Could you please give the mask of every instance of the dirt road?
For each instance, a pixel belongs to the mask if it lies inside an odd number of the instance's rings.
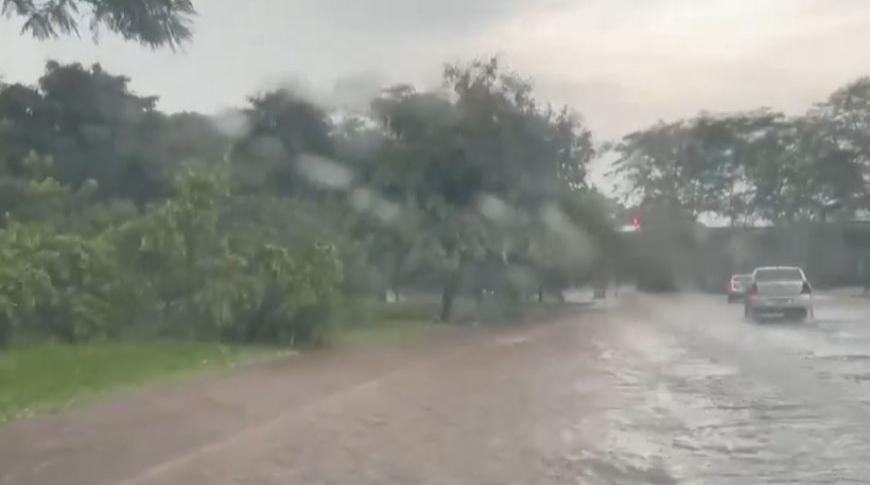
[[[652,297],[629,294],[600,308],[587,308],[559,322],[467,335],[444,336],[413,347],[314,354],[220,378],[104,401],[93,407],[0,427],[0,485],[60,484],[341,484],[742,483],[777,482],[843,483],[870,477],[867,389],[860,376],[870,376],[870,307],[835,296],[820,304],[818,320],[802,325],[754,325],[742,321],[740,309],[708,296]]]
[[[565,416],[552,406],[571,404],[567,400],[554,400],[553,392],[574,398],[570,383],[579,363],[575,356],[587,345],[573,324],[550,324],[501,331],[439,337],[427,343],[400,349],[375,349],[306,355],[265,367],[244,370],[234,375],[106,401],[89,408],[12,424],[0,429],[0,484],[33,484],[286,483],[441,483],[445,480],[534,477],[545,464],[541,449],[556,424],[549,416]]]

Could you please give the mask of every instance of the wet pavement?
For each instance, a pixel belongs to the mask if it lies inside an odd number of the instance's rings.
[[[607,444],[592,452],[588,460],[602,472],[590,471],[588,483],[867,483],[870,478],[870,362],[870,304],[842,293],[818,297],[816,319],[802,324],[774,320],[760,324],[745,322],[739,305],[729,306],[705,295],[664,298],[637,297],[639,301],[619,317],[620,338],[599,343],[603,367],[609,369],[617,383],[619,403],[607,413],[611,424]]]
[[[805,323],[769,322],[758,324],[744,321],[741,305],[728,305],[724,298],[704,295],[655,296],[627,293],[558,322],[454,336],[407,348],[304,356],[295,361],[145,394],[108,400],[93,407],[0,427],[0,484],[362,484],[628,484],[869,483],[870,467],[870,302],[840,292],[818,295],[816,318]]]

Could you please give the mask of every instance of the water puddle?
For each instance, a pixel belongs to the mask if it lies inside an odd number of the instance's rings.
[[[583,450],[564,457],[561,465],[575,472],[579,483],[735,483],[863,483],[870,474],[870,430],[867,425],[856,426],[853,415],[831,414],[837,408],[820,408],[790,393],[786,397],[775,384],[754,379],[738,366],[719,362],[707,356],[693,354],[680,346],[677,340],[640,327],[633,327],[620,348],[601,346],[598,366],[614,380],[612,406],[606,414],[608,435],[595,449],[578,447]],[[870,357],[855,351],[811,356],[812,360],[836,365],[858,366],[850,373],[838,368],[828,372],[837,378],[862,383],[870,381]],[[798,344],[804,338],[794,334],[788,344]],[[856,371],[866,367],[868,372]]]

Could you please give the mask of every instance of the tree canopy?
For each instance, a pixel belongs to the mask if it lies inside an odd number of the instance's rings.
[[[514,309],[533,294],[559,296],[564,288],[599,271],[600,253],[609,243],[610,221],[586,182],[586,167],[594,155],[590,132],[572,111],[537,103],[530,81],[503,68],[495,58],[445,67],[443,89],[422,92],[407,84],[386,88],[373,100],[370,117],[330,112],[286,89],[252,95],[246,105],[217,117],[191,113],[164,114],[156,106],[157,98],[132,92],[129,78],[107,72],[102,67],[50,62],[35,85],[11,84],[0,87],[0,225],[0,296],[0,317],[4,334],[47,335],[70,341],[119,335],[130,330],[116,321],[118,311],[134,309],[143,320],[160,322],[151,333],[239,341],[317,341],[346,302],[411,291],[438,292],[442,296],[437,318],[452,319],[457,297],[493,295]],[[30,307],[15,304],[22,299],[32,302]]]
[[[9,17],[23,18],[22,33],[28,33],[39,39],[57,38],[61,35],[80,35],[80,22],[87,21],[90,32],[96,37],[102,27],[127,39],[155,48],[166,46],[174,48],[192,37],[191,22],[196,12],[191,0],[3,0],[0,6],[0,12]]]
[[[623,193],[627,203],[642,206],[656,201],[670,204],[684,212],[693,220],[703,214],[724,219],[732,225],[762,223],[784,224],[804,220],[817,220],[826,217],[830,208],[837,206],[846,217],[868,209],[867,188],[869,146],[864,138],[862,98],[866,93],[860,81],[836,92],[828,101],[819,104],[802,116],[790,116],[768,110],[720,115],[704,113],[691,119],[659,124],[625,136],[614,148],[618,156],[614,172],[626,185]]]
[[[218,116],[161,112],[156,97],[133,92],[128,77],[107,72],[100,66],[49,62],[36,83],[0,85],[0,337],[35,335],[73,341],[117,336],[133,330],[115,321],[121,309],[135,309],[142,320],[128,325],[154,334],[243,341],[316,342],[351,303],[416,291],[441,295],[434,319],[456,319],[456,301],[469,296],[479,305],[494,299],[513,316],[529,298],[559,297],[571,285],[604,279],[624,269],[625,241],[614,231],[621,218],[640,213],[657,228],[646,232],[650,248],[663,248],[644,263],[675,267],[664,247],[676,260],[693,239],[698,219],[715,216],[734,225],[789,224],[835,217],[847,219],[868,209],[868,82],[862,79],[843,88],[798,117],[764,109],[730,114],[703,113],[688,119],[660,123],[627,135],[609,149],[617,155],[615,170],[624,189],[624,207],[587,184],[587,168],[597,154],[590,131],[574,111],[537,101],[532,81],[502,66],[497,58],[444,66],[442,87],[424,91],[405,83],[385,88],[373,98],[367,115],[330,111],[284,88],[252,95],[245,104]]]

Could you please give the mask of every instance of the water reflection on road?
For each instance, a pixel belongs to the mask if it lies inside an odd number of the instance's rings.
[[[334,485],[429,484],[433,485],[642,484],[870,483],[870,302],[842,294],[818,298],[817,319],[802,324],[775,322],[756,324],[744,321],[740,305],[727,305],[722,297],[699,295],[653,296],[624,292],[619,298],[581,307],[558,321],[470,331],[388,350],[377,348],[306,354],[291,362],[249,369],[231,376],[128,397],[0,428],[0,485],[90,484],[168,485],[307,484]]]
[[[614,379],[616,386],[613,404],[606,414],[610,426],[605,443],[579,455],[575,469],[584,483],[867,483],[870,472],[870,326],[870,305],[843,297],[819,299],[817,319],[804,324],[773,322],[761,325],[743,322],[741,308],[704,296],[656,298],[637,296],[626,305],[636,307],[613,323],[619,338],[597,341],[600,368]]]

